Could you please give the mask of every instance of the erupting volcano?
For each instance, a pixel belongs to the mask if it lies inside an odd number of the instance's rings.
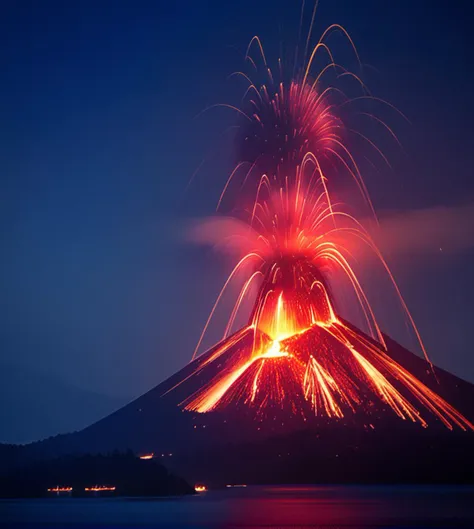
[[[348,207],[334,198],[337,193],[336,177],[347,174],[373,213],[373,207],[354,155],[348,147],[350,132],[360,136],[385,159],[374,142],[345,125],[342,112],[352,102],[339,87],[323,85],[328,72],[336,72],[336,78],[349,77],[364,88],[359,77],[336,64],[326,40],[334,31],[341,32],[352,42],[342,27],[335,25],[326,30],[299,75],[286,84],[280,63],[280,81],[269,69],[260,39],[252,38],[246,57],[258,76],[262,71],[266,79],[259,87],[243,72],[236,73],[248,81],[242,110],[236,108],[241,119],[237,140],[239,161],[224,187],[217,206],[220,211],[230,202],[229,213],[235,221],[217,215],[200,226],[208,237],[224,240],[241,254],[215,303],[193,356],[195,358],[209,323],[228,285],[245,276],[221,342],[193,363],[193,371],[165,393],[200,375],[207,366],[214,366],[213,375],[190,393],[180,404],[184,410],[205,413],[232,407],[254,409],[256,417],[269,416],[278,408],[307,419],[310,415],[338,420],[355,413],[373,414],[381,409],[425,427],[433,420],[441,421],[447,428],[474,429],[470,421],[391,357],[370,302],[357,273],[357,254],[361,247],[371,251],[388,277],[432,371],[436,375],[407,307],[386,262],[362,223],[349,213]],[[359,331],[339,316],[336,291],[349,291],[366,324],[368,335]],[[235,321],[244,301],[256,295],[247,326],[231,335]],[[312,71],[318,52],[327,57],[327,63],[313,76]],[[378,117],[366,113],[393,136],[391,129]],[[254,59],[249,55],[252,45],[258,49],[259,57]],[[368,94],[354,99],[371,99]]]
[[[369,189],[384,182],[377,168],[389,163],[382,146],[400,141],[384,120],[405,118],[395,107],[370,94],[360,76],[349,69],[350,60],[360,66],[358,53],[345,29],[335,24],[326,29],[313,49],[310,45],[317,0],[306,38],[281,58],[266,56],[260,39],[253,36],[245,54],[244,71],[233,74],[231,83],[245,83],[239,104],[212,105],[229,116],[232,154],[227,178],[200,191],[199,201],[215,192],[216,213],[191,225],[189,239],[227,252],[230,270],[207,315],[190,362],[168,378],[123,407],[82,430],[22,446],[3,446],[2,464],[17,475],[28,463],[71,454],[101,454],[131,450],[143,459],[158,458],[171,472],[208,489],[232,484],[439,483],[473,483],[474,385],[432,364],[398,284],[375,241],[384,239]],[[180,277],[158,297],[163,311],[179,304],[179,290],[203,281],[206,271],[195,271],[194,262],[187,267],[194,277],[166,273],[168,264],[161,268],[164,280]],[[157,355],[172,355],[194,319],[180,313],[180,319],[155,344]],[[410,352],[384,332],[383,313],[399,333],[405,323],[416,351]],[[202,284],[193,294],[207,292],[209,284]],[[201,164],[187,186],[201,184],[195,180]],[[170,321],[160,317],[159,330]],[[174,295],[172,300],[164,299],[166,290]],[[303,0],[300,24],[305,20]]]

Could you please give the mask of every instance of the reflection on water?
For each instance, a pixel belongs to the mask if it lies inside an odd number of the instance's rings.
[[[217,528],[296,527],[332,528],[423,527],[474,527],[474,487],[441,487],[407,486],[386,487],[334,486],[275,486],[271,487],[252,487],[211,491],[191,497],[182,498],[150,499],[82,499],[56,498],[37,500],[0,501],[0,526],[23,528],[58,527],[82,528],[143,527],[147,526],[184,528],[201,527]]]

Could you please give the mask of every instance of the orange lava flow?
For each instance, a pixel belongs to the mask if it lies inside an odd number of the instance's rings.
[[[241,159],[227,181],[218,202],[218,209],[222,208],[242,168],[247,164],[237,193],[233,194],[235,210],[234,225],[218,217],[206,223],[205,229],[216,239],[232,243],[241,253],[212,309],[194,353],[194,370],[168,392],[212,366],[219,366],[211,379],[181,403],[185,410],[204,413],[235,404],[253,407],[263,414],[268,406],[287,407],[292,413],[306,415],[308,407],[317,416],[341,419],[349,414],[392,412],[401,419],[427,426],[431,416],[449,428],[474,429],[474,425],[430,388],[390,357],[379,325],[357,270],[357,254],[362,250],[374,256],[391,283],[402,308],[418,339],[421,350],[432,368],[420,336],[389,267],[366,229],[334,195],[332,164],[337,173],[348,174],[373,212],[373,207],[354,156],[344,142],[346,128],[338,113],[348,100],[338,105],[331,96],[342,93],[338,88],[321,86],[329,70],[336,70],[339,76],[349,76],[362,85],[359,78],[338,65],[324,39],[334,30],[348,34],[339,26],[331,26],[317,44],[300,76],[288,84],[277,82],[268,67],[260,40],[255,36],[249,47],[257,45],[269,81],[258,86],[242,73],[238,73],[250,83],[247,92],[249,111],[238,111],[247,119],[242,140]],[[198,351],[205,332],[228,286],[243,275],[245,279],[231,313],[222,341],[200,359]],[[356,331],[339,316],[335,287],[347,290],[365,322],[368,336]],[[227,338],[244,301],[255,299],[247,325]],[[313,75],[311,70],[317,53],[324,53],[329,58],[326,66]],[[258,59],[252,60],[247,52],[247,57],[257,71]],[[260,286],[255,298],[253,289],[259,281]],[[373,142],[365,139],[385,159]],[[252,346],[245,340],[251,334]]]
[[[296,414],[305,412],[299,403],[306,401],[317,416],[343,419],[344,415],[367,409],[375,400],[390,409],[401,419],[418,423],[425,428],[428,424],[428,415],[432,414],[451,430],[455,425],[463,430],[474,429],[474,425],[443,399],[386,354],[380,345],[368,340],[341,321],[336,319],[330,322],[316,322],[311,327],[281,341],[268,339],[266,347],[257,351],[247,350],[247,356],[239,356],[229,359],[228,365],[218,374],[209,386],[204,388],[184,403],[185,409],[202,413],[219,409],[234,403],[255,406],[259,412],[264,412],[267,405],[288,406]]]

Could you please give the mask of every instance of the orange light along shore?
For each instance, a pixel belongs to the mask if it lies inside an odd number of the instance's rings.
[[[72,492],[73,488],[71,487],[60,487],[59,486],[52,488],[48,488],[47,491],[59,494],[60,493],[68,493]]]
[[[206,492],[208,490],[206,486],[202,484],[196,484],[194,488],[196,492],[200,493],[202,492]]]
[[[87,492],[98,492],[111,491],[115,491],[117,487],[113,486],[100,486],[96,485],[96,486],[88,488],[87,486],[84,490]]]
[[[150,454],[146,454],[139,456],[139,459],[144,460],[150,460],[154,458],[154,453],[148,453]]]

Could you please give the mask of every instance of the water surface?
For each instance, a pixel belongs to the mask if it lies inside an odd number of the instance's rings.
[[[360,529],[394,527],[402,528],[421,527],[474,527],[474,487],[380,486],[369,487],[353,486],[273,486],[238,488],[211,491],[191,497],[153,499],[103,498],[93,499],[55,498],[32,500],[0,500],[0,526],[22,528],[66,527],[73,529],[99,527],[103,529],[142,527],[199,528],[243,528],[272,527],[355,528]]]

